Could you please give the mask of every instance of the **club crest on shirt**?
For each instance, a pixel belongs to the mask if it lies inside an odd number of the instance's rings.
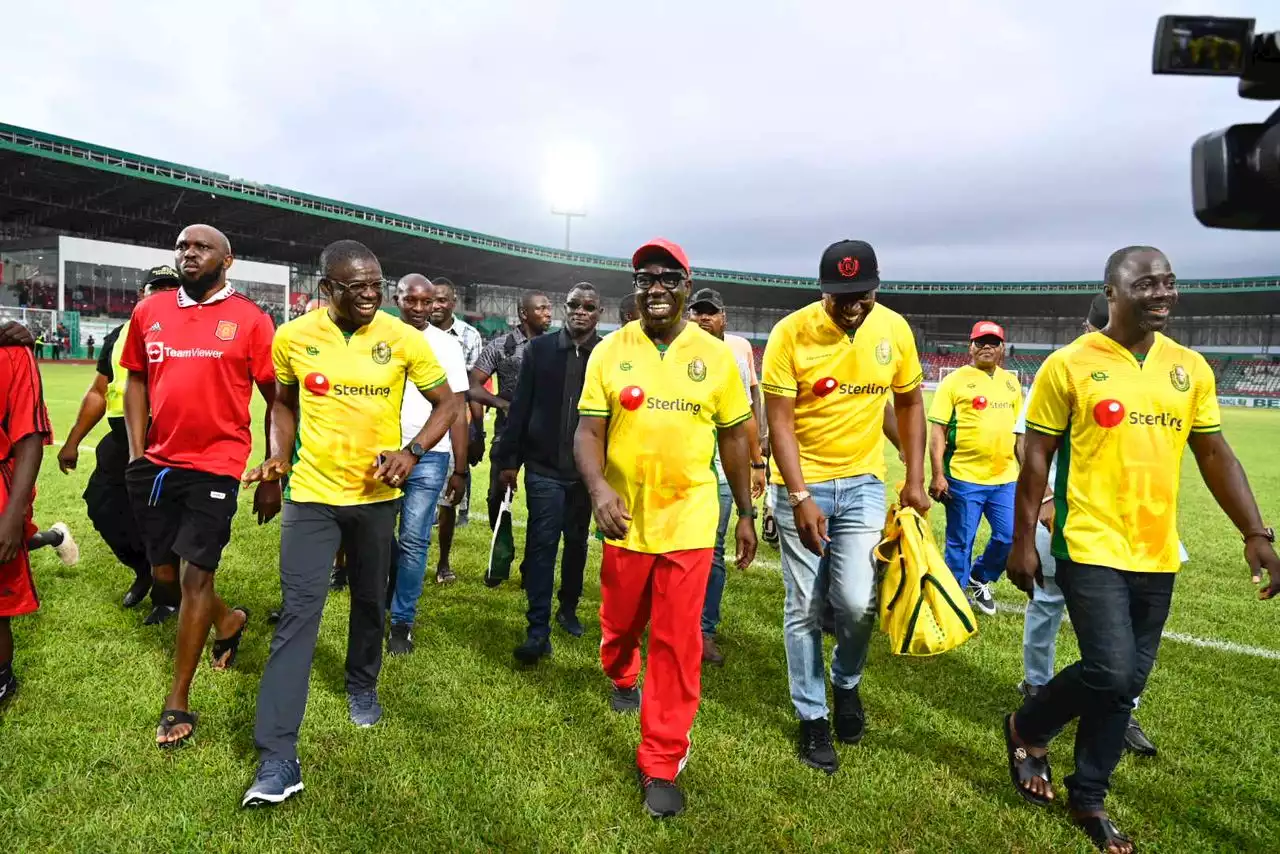
[[[702,382],[706,377],[706,364],[699,358],[695,357],[689,364],[687,370],[689,378],[695,382]]]
[[[220,340],[229,342],[235,338],[238,330],[238,324],[232,321],[220,320],[217,325],[215,331],[215,336]]]
[[[392,356],[392,349],[388,342],[384,341],[379,341],[372,349],[371,353],[373,361],[380,365],[384,365],[388,364]]]
[[[876,347],[875,354],[876,361],[882,366],[890,364],[892,352],[890,341],[886,338],[882,338]]]
[[[1169,374],[1171,383],[1174,388],[1181,392],[1185,392],[1189,390],[1190,386],[1189,376],[1182,365],[1175,365]]]

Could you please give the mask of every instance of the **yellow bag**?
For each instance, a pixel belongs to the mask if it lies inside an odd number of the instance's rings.
[[[893,655],[930,656],[949,651],[961,645],[976,633],[976,621],[965,595],[944,561],[926,521],[915,510],[894,504],[889,510],[883,537],[873,552],[880,572],[878,594],[881,628],[889,637]]]

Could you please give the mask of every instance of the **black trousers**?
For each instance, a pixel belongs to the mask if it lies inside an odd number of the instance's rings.
[[[127,440],[120,438],[115,422],[119,419],[111,419],[111,430],[101,438],[95,449],[96,466],[89,478],[83,495],[88,516],[98,533],[120,562],[134,571],[136,577],[150,577],[150,568],[136,520],[133,513],[125,481],[125,470],[128,460]]]
[[[348,506],[285,502],[282,515],[280,560],[282,609],[261,681],[257,704],[255,742],[263,759],[296,759],[297,737],[305,712],[310,674],[334,559],[340,545],[345,545],[351,606],[346,659],[346,688],[348,695],[376,688],[381,663],[387,585],[399,499],[371,504]]]
[[[581,480],[564,480],[525,470],[525,494],[528,511],[524,557],[521,567],[521,574],[528,602],[527,617],[529,638],[547,638],[550,632],[550,622],[557,556],[563,538],[563,556],[561,560],[561,581],[558,599],[562,611],[575,612],[581,596],[592,512],[590,498]]]

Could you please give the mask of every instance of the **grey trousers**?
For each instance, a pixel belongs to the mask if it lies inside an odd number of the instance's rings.
[[[350,601],[350,618],[345,669],[347,694],[375,689],[381,664],[387,586],[394,529],[399,499],[371,504],[348,506],[285,502],[282,515],[280,559],[282,609],[260,685],[254,737],[262,759],[297,759],[296,744],[306,705],[310,675],[334,559],[340,545],[346,547]]]

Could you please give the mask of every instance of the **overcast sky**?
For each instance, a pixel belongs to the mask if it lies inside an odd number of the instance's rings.
[[[563,219],[551,216],[546,176],[563,151],[596,164],[587,218],[574,221],[573,249],[622,256],[655,233],[683,242],[695,265],[812,276],[824,245],[845,236],[867,239],[877,248],[884,277],[899,280],[1096,279],[1110,250],[1131,242],[1164,247],[1183,277],[1280,274],[1280,235],[1207,230],[1193,219],[1189,185],[1190,146],[1198,135],[1233,123],[1262,121],[1274,106],[1238,99],[1233,80],[1152,76],[1149,66],[1157,17],[1172,12],[1258,16],[1260,29],[1280,29],[1280,4],[1269,2],[1173,2],[1085,0],[1071,4],[1004,0],[772,2],[745,0],[370,2],[370,11],[326,0],[205,3],[45,1],[7,4],[0,87],[0,121],[469,229],[552,246],[563,244]]]

